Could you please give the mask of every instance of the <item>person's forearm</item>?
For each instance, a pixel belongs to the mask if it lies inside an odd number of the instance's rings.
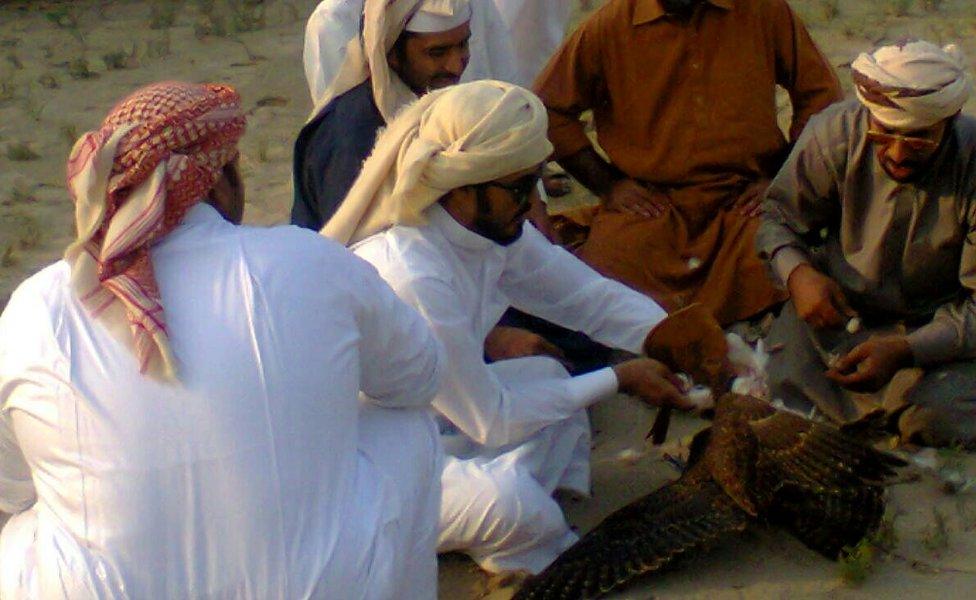
[[[945,306],[938,311],[932,321],[910,333],[907,337],[916,364],[923,366],[947,362],[972,356],[976,331],[972,331],[972,320],[964,318],[967,301],[961,306]]]
[[[602,198],[609,192],[614,182],[625,177],[621,171],[605,160],[590,146],[557,161],[564,169],[578,181],[592,192]]]

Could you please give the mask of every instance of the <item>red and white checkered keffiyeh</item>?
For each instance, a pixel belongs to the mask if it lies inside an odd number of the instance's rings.
[[[84,134],[74,146],[67,164],[67,185],[76,206],[77,240],[66,249],[65,258],[71,266],[73,287],[86,306],[121,339],[133,346],[141,371],[165,379],[175,378],[176,364],[169,345],[164,315],[148,249],[176,227],[190,208],[203,199],[218,179],[224,166],[237,156],[237,145],[246,125],[237,91],[225,85],[164,82],[143,87],[116,104],[99,129]]]

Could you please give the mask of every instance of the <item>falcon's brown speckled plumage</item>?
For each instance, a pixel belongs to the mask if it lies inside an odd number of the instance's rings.
[[[768,403],[748,396],[727,394],[718,401],[713,425],[697,435],[692,444],[688,468],[679,479],[613,513],[540,574],[527,580],[514,599],[569,599],[597,597],[639,575],[665,568],[681,557],[690,556],[757,520],[781,526],[813,549],[834,560],[844,546],[852,545],[878,527],[884,512],[884,482],[902,462],[829,425],[773,408]]]

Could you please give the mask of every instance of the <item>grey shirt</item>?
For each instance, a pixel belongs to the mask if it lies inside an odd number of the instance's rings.
[[[886,174],[875,156],[875,147],[864,138],[868,128],[868,112],[857,100],[833,104],[810,121],[785,164],[772,182],[764,201],[762,222],[757,235],[757,250],[770,261],[775,274],[783,283],[798,264],[811,263],[839,283],[852,306],[866,318],[876,321],[902,320],[918,326],[908,336],[917,363],[928,364],[976,356],[976,199],[976,119],[961,114],[955,119],[926,173],[912,183],[897,183]]]

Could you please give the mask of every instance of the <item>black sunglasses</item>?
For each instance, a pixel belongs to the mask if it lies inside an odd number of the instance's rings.
[[[536,188],[541,178],[541,173],[524,177],[516,182],[511,184],[507,184],[496,181],[489,181],[478,185],[482,187],[495,187],[503,189],[509,192],[514,200],[517,211],[521,211],[528,207],[531,201],[531,194]]]

